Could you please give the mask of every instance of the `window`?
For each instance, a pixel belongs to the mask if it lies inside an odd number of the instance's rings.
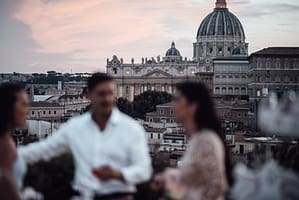
[[[113,74],[117,74],[117,68],[113,68],[112,71]]]
[[[218,94],[220,93],[220,88],[218,87],[215,88],[215,93]]]
[[[213,51],[213,48],[210,48],[210,55]]]
[[[126,69],[125,72],[126,75],[130,75],[130,70],[128,69]]]
[[[261,92],[262,91],[258,90],[256,92],[257,97],[260,97],[261,96]]]
[[[233,93],[233,88],[230,87],[228,90],[228,93],[231,94]]]
[[[226,94],[226,88],[224,86],[222,89],[222,94]]]
[[[179,70],[179,74],[184,74],[184,70]]]
[[[46,113],[46,111],[43,111],[44,116]]]
[[[222,54],[223,53],[222,48],[219,48],[218,50],[219,54]]]
[[[279,60],[277,60],[276,63],[276,68],[280,68],[281,65]]]
[[[34,113],[36,112],[32,111],[32,115],[36,114]]]
[[[241,88],[241,92],[243,95],[246,94],[246,88]]]
[[[58,112],[54,111],[54,115],[55,114]]]
[[[47,112],[50,114],[48,115],[51,115],[51,111]]]
[[[162,109],[160,109],[160,114],[164,114],[164,110]]]
[[[149,118],[149,122],[153,122],[153,119],[151,118]]]
[[[195,69],[191,69],[190,72],[192,75],[195,74]]]

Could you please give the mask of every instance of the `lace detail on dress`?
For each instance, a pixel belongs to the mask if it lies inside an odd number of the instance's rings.
[[[227,183],[226,182],[225,170],[224,157],[224,148],[222,143],[220,139],[215,133],[208,131],[204,131],[197,134],[192,137],[189,148],[186,152],[185,156],[183,157],[181,166],[177,169],[177,184],[181,185],[181,187],[185,188],[185,200],[217,200],[223,198],[226,188]]]

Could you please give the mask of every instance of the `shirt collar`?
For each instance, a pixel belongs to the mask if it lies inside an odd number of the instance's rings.
[[[120,110],[119,112],[118,108],[114,107],[116,108],[113,108],[111,115],[108,121],[108,123],[111,123],[112,125],[116,125],[120,118]]]
[[[118,108],[114,107],[111,114],[109,119],[107,123],[108,124],[116,125],[118,122],[120,118],[120,112]],[[92,117],[93,111],[91,111],[90,114],[90,119],[93,121]]]

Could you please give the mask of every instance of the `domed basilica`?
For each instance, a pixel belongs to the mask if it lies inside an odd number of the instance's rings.
[[[215,65],[214,60],[224,59],[235,60],[248,56],[248,45],[245,40],[245,35],[243,27],[240,21],[234,14],[228,10],[226,0],[217,0],[214,10],[204,18],[199,27],[196,36],[196,41],[193,45],[193,59],[188,61],[187,57],[182,58],[180,51],[176,48],[174,40],[170,47],[165,53],[165,57],[147,58],[142,58],[141,63],[136,63],[133,57],[130,63],[124,63],[123,59],[118,59],[118,56],[113,56],[112,60],[107,59],[107,64],[106,71],[116,79],[118,91],[117,92],[118,97],[122,97],[132,101],[135,96],[148,90],[164,91],[171,93],[175,92],[175,84],[181,81],[188,80],[199,80],[205,82],[214,94],[216,88],[212,85],[215,80],[214,67]]]

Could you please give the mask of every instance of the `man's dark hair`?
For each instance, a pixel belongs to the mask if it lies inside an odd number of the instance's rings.
[[[97,85],[105,82],[110,82],[114,80],[111,76],[105,73],[103,73],[97,72],[99,73],[94,73],[88,80],[87,84],[88,88],[88,91],[92,91]]]

